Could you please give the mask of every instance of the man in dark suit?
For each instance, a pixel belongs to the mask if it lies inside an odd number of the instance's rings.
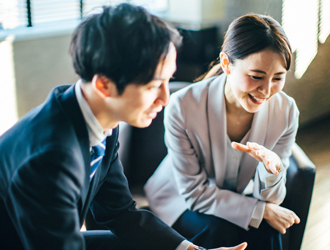
[[[122,4],[115,8],[105,7],[102,13],[90,16],[78,26],[73,35],[70,49],[74,68],[80,79],[77,83],[71,86],[59,86],[53,89],[46,101],[32,110],[4,134],[0,138],[0,249],[65,249],[69,250],[82,249],[165,249],[199,249],[169,227],[150,212],[136,209],[118,155],[118,124],[121,120],[138,127],[147,127],[169,100],[168,82],[175,70],[176,50],[181,38],[177,31],[156,17],[149,14],[143,8]],[[84,219],[90,207],[96,221],[112,231],[80,232]],[[244,244],[232,249],[245,249]]]

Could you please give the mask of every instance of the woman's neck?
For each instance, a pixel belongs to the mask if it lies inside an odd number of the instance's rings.
[[[226,105],[226,113],[227,129],[227,133],[231,141],[235,141],[240,142],[245,135],[250,129],[252,124],[253,117],[253,113],[247,112],[240,104],[237,100],[230,87],[228,80],[227,81],[224,88],[224,93]]]

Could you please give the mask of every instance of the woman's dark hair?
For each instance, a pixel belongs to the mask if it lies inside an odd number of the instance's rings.
[[[283,29],[279,23],[269,16],[254,14],[247,14],[236,19],[231,23],[225,35],[222,47],[222,52],[225,52],[228,56],[230,63],[234,64],[236,59],[243,59],[252,54],[268,49],[281,55],[285,64],[286,71],[290,69],[292,57],[292,50],[288,39]],[[210,68],[219,63],[219,57],[217,60],[212,62]],[[198,80],[204,79],[205,76],[210,77],[207,73],[197,79]],[[222,73],[222,70],[219,70],[212,75],[218,75]]]
[[[182,38],[177,30],[157,17],[148,13],[144,8],[127,4],[121,4],[116,7],[103,7],[103,12],[99,14],[95,14],[90,16],[77,27],[73,34],[70,47],[70,53],[72,57],[75,72],[79,75],[83,82],[90,82],[95,74],[103,75],[112,80],[116,84],[119,95],[123,92],[126,86],[131,83],[138,84],[145,84],[151,81],[159,62],[164,59],[167,54],[169,45],[172,41],[176,47],[180,46]]]

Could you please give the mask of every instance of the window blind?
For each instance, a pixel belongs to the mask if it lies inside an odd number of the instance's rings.
[[[49,1],[41,0],[0,0],[0,29],[11,29],[19,27],[35,26],[43,24],[47,24],[65,21],[77,20],[89,14],[102,11],[102,9],[97,7],[105,5],[116,5],[125,2],[143,6],[152,13],[157,15],[161,15],[168,9],[167,0],[53,0]]]

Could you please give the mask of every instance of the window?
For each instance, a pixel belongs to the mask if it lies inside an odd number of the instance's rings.
[[[298,80],[302,77],[318,52],[318,42],[324,43],[330,33],[330,0],[283,0],[282,23],[285,31],[291,43],[293,51],[296,52],[295,69],[294,75]]]
[[[87,14],[99,11],[97,7],[105,5],[116,5],[120,3],[125,2],[143,6],[152,13],[157,15],[162,16],[166,13],[168,6],[167,0],[54,0],[50,1],[38,0],[0,0],[0,29],[11,29],[19,27],[36,26],[42,24],[57,23],[55,22],[78,20]]]
[[[26,0],[9,0],[11,1],[4,0],[0,0],[0,29],[11,29],[17,27],[23,26],[27,26],[28,25],[27,20],[27,7]]]

